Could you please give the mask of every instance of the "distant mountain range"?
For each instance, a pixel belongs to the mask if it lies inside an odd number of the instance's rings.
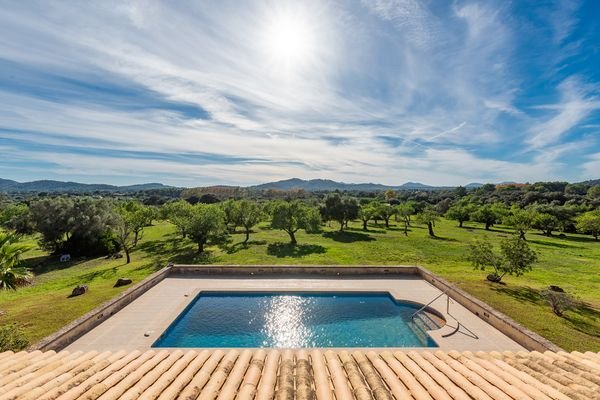
[[[453,189],[457,186],[433,186],[415,182],[408,182],[398,186],[385,185],[374,183],[346,183],[323,179],[317,179],[305,180],[297,178],[289,179],[246,187],[253,190],[289,190],[300,189],[311,192],[318,191],[357,191],[370,192],[390,190],[420,190],[427,191]],[[73,182],[67,182],[51,180],[41,180],[21,183],[13,180],[0,179],[0,192],[28,192],[32,193],[41,192],[68,193],[117,192],[134,192],[148,190],[176,188],[160,183],[150,183],[122,186],[103,184],[88,184]],[[463,186],[468,189],[475,189],[481,187],[483,183],[470,183]],[[591,180],[580,183],[590,186],[600,184],[600,180]],[[514,182],[503,182],[500,184],[514,184]]]
[[[330,191],[334,190],[345,191],[363,191],[368,192],[390,190],[441,190],[454,188],[451,186],[431,186],[415,182],[408,182],[398,186],[394,186],[372,183],[349,183],[337,182],[332,180],[320,179],[304,180],[295,178],[280,181],[267,183],[249,187],[252,189],[263,190],[270,189],[283,190],[302,189],[308,191]],[[464,186],[467,188],[477,188],[483,185],[479,183],[471,183]]]
[[[66,182],[50,180],[43,180],[21,183],[16,181],[4,179],[0,179],[0,192],[62,192],[85,193],[89,193],[98,191],[103,192],[134,192],[144,190],[170,188],[171,186],[164,185],[160,183],[152,183],[123,186],[119,186],[104,184],[88,184],[73,182]]]
[[[27,192],[34,193],[38,192],[71,193],[114,192],[133,192],[145,190],[174,188],[160,183],[151,183],[122,186],[103,184],[89,184],[51,180],[41,180],[23,183],[12,180],[0,179],[0,192]],[[323,179],[304,180],[295,178],[247,187],[248,189],[259,190],[273,189],[278,190],[285,190],[302,189],[308,191],[362,191],[369,192],[390,190],[440,190],[453,188],[449,186],[431,186],[415,182],[408,182],[402,185],[394,186],[372,183],[346,183]],[[483,185],[479,183],[472,183],[464,186],[468,188],[476,188]]]

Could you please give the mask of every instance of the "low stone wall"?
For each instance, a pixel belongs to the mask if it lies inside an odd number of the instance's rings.
[[[419,267],[399,265],[394,266],[384,265],[377,266],[351,265],[182,265],[178,264],[171,267],[171,274],[192,274],[215,275],[236,275],[240,276],[253,275],[313,275],[326,276],[379,275],[419,275]]]
[[[443,292],[445,291],[454,300],[507,336],[529,350],[533,350],[542,352],[549,350],[555,352],[563,350],[541,336],[529,330],[502,313],[494,309],[490,306],[435,275],[426,269],[418,266],[419,274],[422,278],[436,287]]]
[[[30,347],[28,351],[39,350],[46,351],[51,350],[60,351],[86,333],[126,306],[165,278],[170,273],[170,266],[167,266],[110,300],[82,316],[53,334],[43,339]]]

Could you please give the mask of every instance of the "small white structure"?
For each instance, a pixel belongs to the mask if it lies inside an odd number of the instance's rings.
[[[67,262],[71,260],[71,255],[69,254],[64,254],[60,256],[60,260],[58,261],[63,262]]]

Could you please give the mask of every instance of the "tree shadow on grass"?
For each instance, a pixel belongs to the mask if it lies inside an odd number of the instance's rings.
[[[189,246],[189,243],[184,243],[184,239],[178,236],[174,236],[165,240],[155,240],[143,242],[138,244],[133,250],[136,251],[136,250],[143,251],[150,254],[162,255],[166,255],[171,253],[176,252],[185,247]]]
[[[346,228],[346,231],[349,231],[363,233],[367,234],[371,233],[380,234],[386,234],[387,232],[388,231],[381,229],[376,229],[381,227],[380,226],[376,226],[372,224],[368,224],[368,230],[365,231],[364,229],[360,228],[352,227]]]
[[[66,262],[62,262],[58,261],[58,256],[40,256],[23,260],[22,266],[32,271],[36,275],[40,275],[57,270],[67,269],[68,268],[73,267],[97,257],[83,258],[75,258],[70,261]]]
[[[80,275],[74,278],[79,283],[88,283],[98,278],[107,279],[113,276],[117,276],[118,267],[114,266],[116,267],[112,267],[100,270],[93,271],[85,274]]]
[[[591,336],[600,337],[600,311],[592,307],[585,303],[580,303],[565,313],[564,318],[573,328],[583,333]]]
[[[489,285],[495,285],[490,288],[494,291],[507,295],[523,302],[527,302],[532,304],[543,305],[545,302],[539,291],[535,289],[528,287],[516,287],[496,286],[497,284],[492,283]]]
[[[544,246],[559,248],[575,249],[579,249],[584,248],[581,246],[577,246],[575,245],[558,243],[548,242],[540,240],[536,240],[528,239],[527,241],[528,243],[532,243]]]
[[[491,228],[486,230],[485,227],[471,226],[465,226],[462,228],[468,231],[472,231],[475,230],[484,231],[498,233],[510,233],[509,231],[500,229],[497,229],[493,227],[489,227]]]
[[[326,248],[322,246],[318,245],[302,244],[276,243],[270,243],[267,248],[267,254],[280,258],[288,257],[292,257],[296,258],[305,256],[311,254],[322,254],[326,252]]]
[[[588,237],[570,236],[562,234],[564,235],[562,236],[558,235],[554,236],[556,238],[561,240],[577,242],[586,243],[599,243],[600,245],[600,240],[597,240],[590,236],[588,239]]]
[[[435,236],[429,236],[430,239],[440,241],[452,242],[456,242],[459,240],[452,238],[443,237]]]
[[[583,302],[577,302],[572,308],[564,313],[563,319],[574,329],[590,336],[600,337],[600,310],[596,309],[588,304]],[[547,306],[549,311],[551,306],[547,304],[540,291],[529,287],[520,287],[514,288],[510,287],[493,287],[492,290],[512,297],[519,301],[542,306]],[[557,316],[555,318],[561,318]]]
[[[250,240],[247,242],[239,242],[232,245],[227,245],[223,247],[224,251],[228,254],[233,254],[239,252],[239,251],[248,249],[250,246],[255,245],[265,245],[267,242],[264,240]]]
[[[344,231],[335,231],[331,232],[326,232],[321,235],[326,238],[331,239],[337,242],[347,243],[351,243],[361,241],[374,241],[375,239],[368,235],[364,233]]]

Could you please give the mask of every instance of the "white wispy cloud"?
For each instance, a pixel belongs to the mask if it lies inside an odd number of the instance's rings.
[[[540,148],[556,142],[566,135],[583,121],[593,112],[600,109],[600,98],[591,94],[590,88],[580,82],[577,77],[570,77],[561,82],[558,88],[560,93],[560,103],[554,104],[538,105],[536,109],[548,110],[555,114],[547,119],[533,126],[530,131],[532,135],[527,142],[534,148]]]
[[[94,86],[100,80],[119,82],[123,87],[142,88],[161,101],[194,107],[206,115],[198,116],[180,110],[135,106],[135,94],[125,109],[118,100],[99,102],[93,95],[79,96],[76,90],[68,99],[46,96],[33,89],[18,91],[0,88],[0,138],[22,143],[17,150],[26,159],[48,163],[56,174],[151,177],[153,169],[172,181],[192,179],[199,183],[251,183],[291,177],[340,179],[353,182],[367,180],[394,183],[415,179],[435,184],[459,184],[475,180],[540,179],[559,172],[535,153],[516,159],[501,151],[527,144],[537,151],[557,143],[600,107],[594,92],[577,78],[566,78],[556,89],[562,95],[558,103],[538,106],[533,117],[527,109],[517,106],[522,78],[511,67],[518,36],[514,32],[517,26],[505,3],[456,1],[442,10],[432,10],[433,4],[412,0],[379,0],[350,3],[312,1],[202,2],[183,6],[175,2],[142,0],[126,2],[32,2],[25,7],[8,6],[0,9],[0,58],[50,75],[40,79],[41,89],[70,79]],[[305,57],[291,65],[275,60],[263,44],[269,23],[289,11],[303,23],[313,40]],[[213,161],[196,163],[176,155],[213,155]],[[41,146],[65,146],[71,150],[56,155]],[[576,21],[565,27],[559,41],[564,44]],[[148,153],[143,157],[117,156],[123,151]],[[567,151],[551,150],[556,163]],[[120,93],[107,94],[116,100]]]

